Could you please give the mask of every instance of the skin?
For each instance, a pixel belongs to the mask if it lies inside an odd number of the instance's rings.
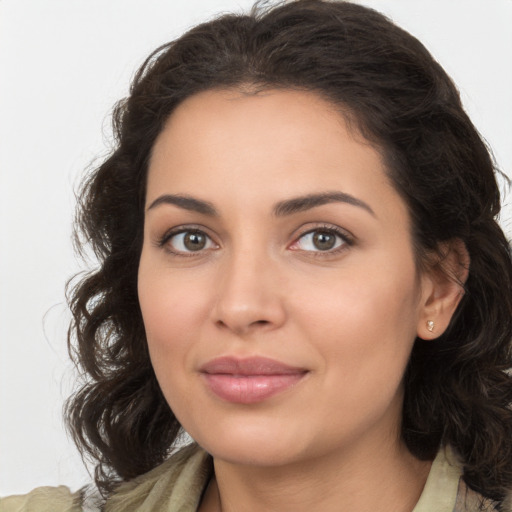
[[[415,337],[435,338],[445,329],[460,297],[460,289],[436,272],[418,272],[412,247],[410,220],[406,205],[390,182],[379,152],[356,133],[350,132],[337,108],[312,93],[286,90],[247,94],[234,90],[200,92],[177,107],[154,145],[148,176],[144,241],[139,270],[139,295],[153,367],[166,399],[186,431],[214,457],[215,473],[201,505],[201,511],[269,510],[284,511],[321,510],[382,511],[411,511],[419,498],[431,464],[416,460],[401,442],[399,433],[403,392],[402,379]],[[304,370],[304,376],[295,386],[255,404],[228,403],[210,391],[199,368],[214,358],[229,355],[238,357],[265,356]],[[276,216],[276,205],[293,198],[341,191],[356,200],[331,202]],[[214,207],[216,215],[175,204],[159,199],[168,194],[193,197]],[[168,235],[171,230],[200,230],[207,242],[201,250],[189,250],[182,234]],[[311,237],[321,232],[335,241],[333,249],[320,250]],[[435,320],[435,332],[427,331],[426,320]]]

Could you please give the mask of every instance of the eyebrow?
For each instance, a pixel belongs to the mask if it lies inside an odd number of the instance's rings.
[[[371,215],[376,216],[372,208],[365,202],[349,194],[337,191],[314,194],[310,194],[278,202],[273,209],[273,214],[278,217],[282,217],[309,210],[310,209],[330,203],[339,202],[359,207],[369,212]],[[166,194],[159,197],[153,201],[147,209],[147,211],[163,204],[167,204],[174,205],[186,210],[192,211],[209,216],[218,216],[218,213],[212,203],[186,195],[182,195]]]
[[[166,194],[159,197],[153,201],[147,209],[148,211],[162,204],[167,204],[174,205],[186,210],[192,211],[209,216],[218,216],[218,212],[210,202],[201,200],[185,195],[178,195]]]
[[[279,217],[286,216],[311,209],[322,205],[336,202],[340,202],[359,207],[367,211],[375,217],[375,213],[369,205],[363,201],[349,194],[337,191],[314,194],[310,194],[303,196],[282,201],[276,204],[273,211],[274,215]]]

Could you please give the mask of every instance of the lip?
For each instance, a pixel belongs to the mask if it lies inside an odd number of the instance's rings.
[[[238,358],[234,357],[221,357],[212,360],[201,366],[200,371],[201,375],[209,389],[220,398],[229,402],[243,404],[251,404],[261,402],[289,389],[296,385],[307,373],[306,369],[288,365],[276,360],[263,357]]]

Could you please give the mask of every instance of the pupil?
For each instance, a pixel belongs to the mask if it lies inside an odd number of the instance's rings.
[[[323,232],[316,232],[313,237],[313,242],[316,248],[320,250],[328,250],[333,248],[335,244],[335,236],[329,233]]]
[[[200,250],[204,248],[206,244],[206,237],[199,233],[187,233],[184,238],[184,244],[187,249],[192,251],[196,251]]]

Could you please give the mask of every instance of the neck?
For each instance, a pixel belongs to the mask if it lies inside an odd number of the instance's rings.
[[[390,443],[376,448],[367,444],[362,451],[352,448],[339,453],[334,452],[326,456],[304,460],[299,463],[273,467],[259,467],[235,464],[220,460],[214,460],[215,475],[207,491],[200,512],[271,511],[292,511],[296,512],[316,510],[326,512],[345,510],[353,512],[368,512],[378,510],[382,512],[411,512],[420,496],[432,463],[417,460],[401,443]]]

